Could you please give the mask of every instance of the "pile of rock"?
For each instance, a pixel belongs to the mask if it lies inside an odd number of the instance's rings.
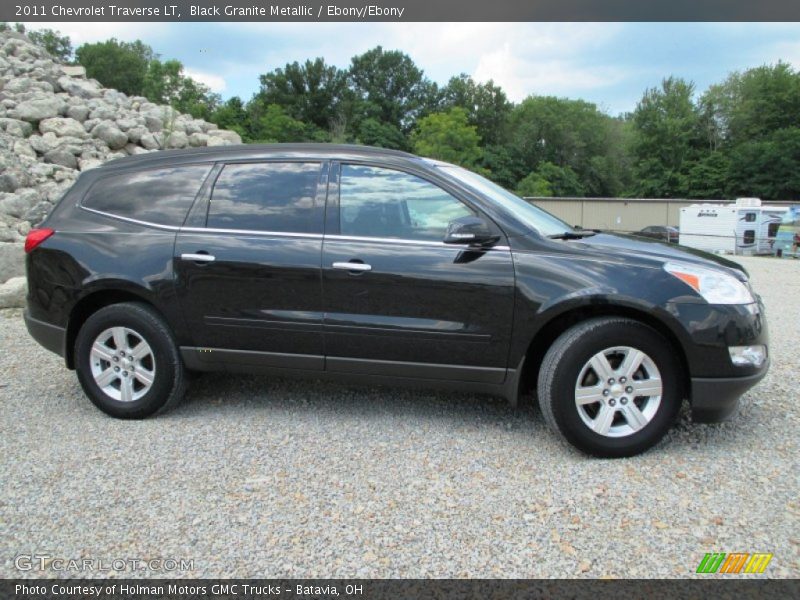
[[[216,125],[174,111],[171,107],[154,104],[142,97],[130,97],[116,90],[103,88],[96,80],[87,79],[84,67],[59,64],[45,51],[33,44],[23,35],[13,32],[0,32],[0,308],[23,305],[25,295],[23,240],[30,228],[40,222],[82,171],[96,167],[109,160],[125,156],[168,149],[242,143],[239,134],[218,129]]]

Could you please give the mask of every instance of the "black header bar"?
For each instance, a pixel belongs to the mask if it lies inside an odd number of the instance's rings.
[[[800,2],[794,0],[339,0],[332,2],[286,0],[282,1],[262,0],[3,0],[0,4],[0,21],[68,21],[91,22],[127,21],[150,22],[211,21],[275,22],[288,21],[323,22],[350,21],[417,22],[526,22],[683,21],[725,22],[742,21],[776,22],[800,21]]]

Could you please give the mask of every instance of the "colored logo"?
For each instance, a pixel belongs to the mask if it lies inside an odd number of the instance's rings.
[[[708,574],[719,573],[728,574],[751,573],[763,573],[774,556],[770,553],[706,553],[697,568],[696,572]]]

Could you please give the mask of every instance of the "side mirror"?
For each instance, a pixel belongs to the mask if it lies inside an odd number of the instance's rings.
[[[457,244],[475,246],[484,246],[492,244],[499,240],[499,236],[493,233],[487,222],[479,217],[473,216],[466,216],[454,220],[450,222],[443,240],[444,244]]]

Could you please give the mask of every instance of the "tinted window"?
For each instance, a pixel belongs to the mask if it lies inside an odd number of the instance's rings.
[[[227,164],[216,181],[212,194],[207,223],[208,228],[234,229],[300,233],[321,233],[322,223],[322,209],[318,204],[316,194],[320,173],[320,163],[275,163]]]
[[[441,241],[450,221],[474,213],[458,200],[437,186],[414,175],[387,169],[363,166],[343,165],[340,180],[340,230],[343,235]]]
[[[82,202],[82,206],[115,215],[163,225],[181,226],[205,178],[211,169],[211,165],[194,165],[141,171],[103,178],[96,182]]]

